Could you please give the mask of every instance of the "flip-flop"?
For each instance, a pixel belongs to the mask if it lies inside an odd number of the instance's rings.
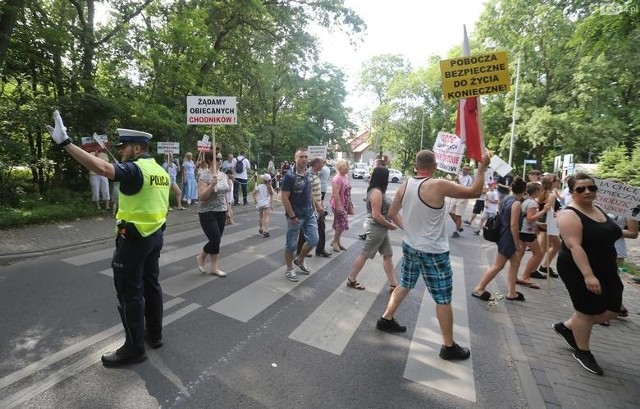
[[[532,282],[528,282],[523,280],[518,279],[516,282],[516,284],[528,287],[529,288],[536,289],[540,289],[540,286],[537,284]]]
[[[506,300],[513,301],[525,301],[525,298],[523,294],[519,292],[516,292],[517,296],[512,298],[508,297],[505,297]]]
[[[471,294],[472,297],[475,297],[480,299],[484,301],[493,301],[493,299],[491,297],[491,293],[487,291],[485,291],[482,293],[481,294],[475,291],[474,290]]]

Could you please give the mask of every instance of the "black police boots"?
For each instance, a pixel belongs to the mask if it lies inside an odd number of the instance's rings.
[[[101,361],[105,367],[116,367],[128,365],[143,362],[146,358],[145,352],[139,353],[132,353],[125,350],[123,348],[119,348],[118,350],[102,355]]]

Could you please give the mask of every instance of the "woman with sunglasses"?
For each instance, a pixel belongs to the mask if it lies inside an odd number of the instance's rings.
[[[621,309],[623,285],[617,273],[616,252],[614,244],[622,235],[622,229],[598,207],[593,204],[598,189],[592,177],[583,173],[578,173],[567,180],[573,203],[558,214],[558,225],[562,242],[557,264],[558,272],[568,291],[574,307],[574,313],[567,321],[555,323],[552,327],[574,351],[573,356],[585,369],[595,374],[602,375],[602,370],[591,353],[589,344],[593,325],[615,319]]]

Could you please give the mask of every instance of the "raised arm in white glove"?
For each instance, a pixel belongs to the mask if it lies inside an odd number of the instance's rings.
[[[55,110],[53,114],[54,124],[55,122],[55,129],[47,124],[46,127],[52,138],[59,146],[64,147],[72,142],[68,136],[66,132],[66,128],[63,123],[63,122],[58,110]]]

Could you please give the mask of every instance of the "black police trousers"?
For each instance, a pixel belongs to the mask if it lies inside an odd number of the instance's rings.
[[[150,339],[162,339],[162,325],[163,309],[162,292],[159,282],[159,259],[161,250],[163,246],[163,231],[159,230],[146,238],[129,239],[119,233],[116,239],[116,247],[112,261],[113,276],[118,300],[118,308],[125,333],[126,339],[123,347],[125,351],[133,353],[144,353],[145,329]]]

